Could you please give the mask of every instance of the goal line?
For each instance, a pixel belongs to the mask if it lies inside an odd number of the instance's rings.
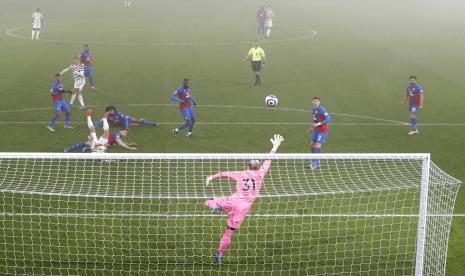
[[[217,217],[222,215],[220,214],[209,214],[187,213],[180,214],[166,213],[78,213],[20,213],[2,212],[0,216],[17,216],[54,217],[104,217],[179,217]],[[375,218],[384,217],[392,218],[399,217],[418,217],[418,214],[360,214],[341,213],[337,214],[251,214],[247,217],[274,217],[293,218],[316,217],[371,217]],[[427,217],[465,217],[465,214],[428,214]]]

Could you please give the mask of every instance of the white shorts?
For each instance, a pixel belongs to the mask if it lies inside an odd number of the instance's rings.
[[[274,27],[273,26],[272,20],[270,19],[266,20],[265,21],[265,27],[270,28]]]
[[[85,84],[85,78],[83,78],[83,79],[75,81],[74,83],[74,87],[75,89],[79,89],[79,91],[83,91],[82,90]]]
[[[108,139],[107,139],[103,137],[98,137],[95,141],[95,139],[92,141],[91,150],[94,153],[103,153],[105,152],[107,148],[106,147],[107,142],[108,144]]]
[[[39,23],[33,23],[32,25],[32,29],[35,30],[40,30],[41,28],[41,24]]]

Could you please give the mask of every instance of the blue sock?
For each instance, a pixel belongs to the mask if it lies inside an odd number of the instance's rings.
[[[315,153],[322,153],[322,152],[321,148],[315,148],[314,152],[315,150]]]
[[[192,131],[194,127],[192,124],[188,126],[188,132],[192,132]]]
[[[145,120],[141,120],[142,124],[145,125],[151,126],[155,126],[158,124],[155,122],[153,122]]]
[[[311,153],[315,153],[315,147],[312,147],[311,149]]]
[[[59,115],[55,114],[57,115],[53,116],[49,124],[50,127],[53,127],[55,125],[57,118],[58,120]]]
[[[93,79],[89,79],[90,86],[94,86],[94,80]]]
[[[94,122],[94,127],[95,129],[99,128],[99,127],[102,122],[102,120],[97,120],[99,121]]]
[[[70,112],[66,112],[65,115],[65,124],[68,126],[70,126],[70,120],[71,116]]]
[[[417,129],[417,120],[415,119],[411,119],[411,127],[413,131],[416,131]]]
[[[183,124],[179,126],[178,129],[179,130],[181,130],[188,127],[188,125],[187,124]]]
[[[80,142],[82,143],[79,143],[72,145],[64,150],[65,153],[66,151],[66,153],[79,148],[86,146],[85,142]]]
[[[83,148],[82,147],[82,152],[90,151],[91,147],[90,145],[85,144]]]

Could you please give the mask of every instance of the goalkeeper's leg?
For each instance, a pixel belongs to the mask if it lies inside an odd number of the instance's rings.
[[[221,259],[225,251],[229,246],[231,240],[231,236],[234,234],[235,228],[229,227],[229,225],[227,229],[224,233],[221,239],[219,248],[217,252],[215,254],[215,260],[218,265],[222,264],[221,263]]]

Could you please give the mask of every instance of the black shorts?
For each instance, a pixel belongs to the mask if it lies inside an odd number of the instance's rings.
[[[262,63],[261,59],[260,61],[251,61],[251,65],[253,72],[260,72],[262,64]]]

